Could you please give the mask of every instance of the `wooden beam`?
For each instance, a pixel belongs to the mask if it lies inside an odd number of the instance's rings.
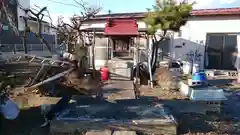
[[[68,70],[57,74],[57,75],[51,77],[45,80],[34,85],[25,89],[30,90],[28,89],[32,90],[30,89],[35,89],[35,88],[47,83],[48,83],[57,79],[59,79],[59,78],[64,76],[68,74],[75,69],[73,68],[72,68]]]

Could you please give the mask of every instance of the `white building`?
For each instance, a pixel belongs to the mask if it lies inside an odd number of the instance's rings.
[[[170,54],[172,58],[177,59],[186,60],[187,55],[190,51],[194,50],[199,49],[201,56],[199,56],[199,63],[201,68],[218,69],[234,69],[235,62],[236,58],[232,54],[237,51],[240,45],[240,27],[238,27],[240,20],[239,16],[240,12],[240,8],[229,8],[225,9],[214,9],[196,10],[192,11],[191,16],[188,21],[186,25],[182,27],[180,33],[174,33],[173,36],[169,42],[163,43],[166,45],[159,45],[163,47],[163,51]],[[99,35],[98,42],[96,42],[96,60],[95,62],[97,67],[100,67],[112,60],[106,58],[106,56],[100,56],[101,50],[109,50],[103,53],[109,56],[109,52],[113,51],[113,47],[116,43],[109,44],[109,38],[105,37],[107,28],[108,18],[118,20],[135,19],[137,20],[138,30],[139,31],[146,29],[146,26],[142,19],[144,17],[144,13],[117,13],[115,14],[99,15],[94,18],[86,23],[83,27],[85,29],[89,28],[94,28],[98,31]],[[146,48],[147,43],[150,42],[147,38],[142,36],[140,39],[140,45]],[[114,28],[115,26],[111,27],[115,29],[111,31],[119,32],[121,34],[124,30],[131,29],[121,25],[121,28]],[[130,38],[125,40],[128,45],[130,44]],[[117,37],[116,35],[110,37]],[[123,36],[117,36],[122,38]]]
[[[22,54],[23,50],[22,37],[17,36],[8,31],[4,31],[4,32],[1,37],[0,42],[1,40],[2,50],[6,56],[10,55],[14,52],[21,52]],[[20,33],[23,33],[25,26],[25,25],[24,21],[22,17],[27,15],[26,14],[21,8],[25,9],[30,8],[30,0],[18,0],[18,2],[16,1],[9,1],[8,5],[9,4],[12,4],[12,8],[11,10],[15,13],[16,19],[16,25]],[[31,54],[43,56],[51,56],[52,54],[48,51],[47,47],[40,42],[32,33],[28,33],[27,39],[28,53]],[[44,21],[42,24],[42,35],[45,39],[45,40],[49,42],[53,49],[55,48],[57,43],[56,32],[51,28],[49,23]],[[29,15],[28,16],[29,20],[28,21],[28,25],[33,33],[38,31],[38,24],[37,19]],[[6,20],[6,25],[8,24]]]
[[[19,5],[17,9],[18,15],[18,29],[21,31],[25,30],[24,29],[24,25],[25,25],[23,20],[21,16],[25,16],[25,13],[20,7]],[[46,34],[51,34],[55,35],[57,33],[51,28],[49,23],[44,21],[42,24],[42,32]],[[38,30],[38,26],[37,19],[32,17],[31,16],[28,22],[28,24],[30,28],[33,32],[37,32]],[[30,5],[30,0],[18,0],[20,5],[24,8],[31,8]]]

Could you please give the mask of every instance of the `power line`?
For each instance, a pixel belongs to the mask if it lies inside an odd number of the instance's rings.
[[[69,3],[66,3],[54,0],[48,0],[49,2],[59,4],[66,6],[69,6],[77,8],[82,8],[82,6],[77,5]],[[103,9],[100,11],[109,12],[107,10],[103,10]],[[101,2],[98,1],[98,5],[101,5],[99,3]]]
[[[73,6],[71,7],[82,8],[80,6],[73,4],[61,2],[53,0],[47,0],[50,2],[59,4],[67,6]]]

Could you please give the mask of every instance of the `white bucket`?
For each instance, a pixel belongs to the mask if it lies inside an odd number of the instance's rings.
[[[199,69],[199,64],[193,64],[193,73],[199,72],[200,68]]]
[[[184,61],[186,62],[182,62],[183,64],[183,73],[186,74],[190,74],[191,68],[191,63]]]
[[[20,112],[20,110],[16,103],[12,100],[7,97],[6,98],[3,104],[0,105],[0,111],[4,117],[5,119],[12,120],[16,119]]]

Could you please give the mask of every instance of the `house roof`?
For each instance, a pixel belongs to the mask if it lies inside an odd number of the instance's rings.
[[[107,24],[104,31],[104,35],[109,36],[117,36],[122,35],[137,36],[139,34],[138,31],[138,25],[135,19],[126,19],[122,20],[124,19],[118,20],[119,19],[116,19],[112,20],[108,20]]]
[[[193,10],[191,14],[193,16],[201,16],[216,15],[240,15],[240,8],[219,8],[217,9],[207,9]]]
[[[208,9],[202,9],[194,10],[191,12],[191,16],[216,16],[233,15],[240,15],[240,7],[238,8],[224,8]],[[120,13],[106,14],[98,15],[91,19],[92,20],[104,20],[108,18],[124,19],[129,18],[143,18],[146,12],[137,12],[133,13]]]

